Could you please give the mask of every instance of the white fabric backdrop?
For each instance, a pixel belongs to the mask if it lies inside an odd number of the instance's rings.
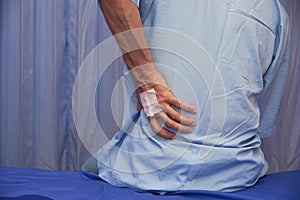
[[[0,0],[0,61],[1,65],[0,72],[0,166],[33,167],[50,169],[69,170],[80,169],[81,165],[89,155],[77,136],[72,115],[72,88],[77,71],[80,64],[89,52],[104,39],[111,35],[106,25],[95,0]],[[263,147],[271,167],[271,171],[278,171],[300,169],[300,125],[297,114],[300,110],[299,100],[300,94],[299,84],[300,66],[299,48],[300,44],[300,25],[297,21],[300,16],[300,0],[282,0],[290,16],[292,28],[292,40],[291,65],[286,87],[284,101],[281,108],[280,122],[273,136],[263,141]],[[121,60],[117,60],[109,69],[106,77],[100,80],[96,107],[101,124],[105,124],[105,132],[112,134],[116,132],[117,128],[111,115],[110,106],[110,96],[113,86],[123,68]]]
[[[1,119],[0,128],[0,166],[31,167],[68,170],[79,169],[81,165],[89,155],[78,138],[73,120],[71,108],[72,102],[71,98],[74,79],[81,62],[92,49],[104,39],[111,36],[99,10],[96,0],[26,0],[0,0],[0,34],[1,42],[0,51],[1,55],[0,88]],[[110,98],[101,98],[109,95],[113,87],[112,83],[116,80],[120,70],[120,65],[117,61],[107,73],[109,74],[99,84],[98,102],[96,106],[102,123],[106,125],[106,132],[113,133],[117,130],[110,113]]]

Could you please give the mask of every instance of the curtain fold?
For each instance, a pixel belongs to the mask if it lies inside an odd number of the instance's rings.
[[[80,64],[91,50],[104,39],[110,36],[110,32],[107,27],[95,0],[84,1],[62,0],[0,0],[0,16],[1,30],[0,34],[1,42],[0,51],[1,55],[0,84],[0,102],[1,106],[0,123],[0,166],[33,167],[51,169],[69,170],[80,169],[81,165],[89,155],[78,138],[72,115],[72,90],[76,74]],[[106,80],[107,84],[99,88],[99,95],[111,88],[120,71],[117,67],[120,63],[116,63],[115,68],[111,69],[112,78]],[[103,115],[99,114],[99,118],[104,117],[104,112],[110,112],[108,105],[104,108],[100,106]],[[107,119],[107,125],[115,132],[117,127]],[[105,100],[98,98],[99,105]]]
[[[300,125],[299,121],[300,105],[299,103],[300,99],[300,77],[299,79],[300,71],[300,57],[298,56],[300,52],[300,25],[298,22],[300,15],[300,1],[294,0],[283,0],[282,3],[285,7],[289,15],[290,20],[291,38],[291,48],[289,72],[287,78],[284,95],[276,131],[272,136],[263,140],[263,148],[266,158],[270,164],[270,168],[269,172],[273,172],[300,169]]]
[[[102,41],[108,38],[111,34],[100,11],[96,0],[0,0],[0,142],[0,165],[15,167],[32,167],[49,169],[68,170],[80,169],[81,165],[90,155],[78,137],[74,123],[72,109],[72,90],[78,68],[87,55]],[[289,14],[292,28],[292,45],[290,70],[286,87],[284,101],[282,105],[278,127],[272,137],[263,140],[263,147],[271,167],[271,172],[289,170],[300,169],[300,124],[296,115],[300,112],[299,98],[300,94],[299,84],[300,66],[299,48],[300,42],[300,24],[296,22],[300,15],[300,2],[296,0],[282,0]],[[123,65],[122,60],[118,59],[107,69],[98,86],[95,105],[100,123],[110,137],[118,130],[111,113],[111,96],[115,83],[119,78]]]

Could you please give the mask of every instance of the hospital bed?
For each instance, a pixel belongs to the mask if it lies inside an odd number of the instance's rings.
[[[38,169],[24,168],[18,168],[0,167],[0,199],[15,199],[19,200],[52,199],[73,200],[77,199],[90,200],[148,200],[186,200],[201,199],[208,200],[212,199],[217,200],[275,200],[300,200],[300,171],[293,171],[281,172],[267,175],[259,180],[257,184],[247,189],[237,192],[229,193],[210,191],[179,191],[163,195],[148,193],[139,193],[127,188],[119,188],[111,185],[102,180],[96,175],[92,173],[80,171],[54,171]]]

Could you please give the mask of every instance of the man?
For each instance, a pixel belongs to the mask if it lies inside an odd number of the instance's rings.
[[[131,76],[124,74],[124,121],[120,131],[97,154],[99,173],[100,177],[113,185],[130,188],[139,191],[167,192],[181,190],[214,190],[230,192],[246,188],[252,185],[267,172],[268,167],[260,147],[260,136],[269,136],[275,126],[282,94],[285,74],[287,70],[288,20],[286,14],[278,1],[262,0],[194,0],[190,1],[174,0],[142,0],[138,1],[122,0],[99,0],[105,18],[123,53],[124,61],[128,68]],[[197,64],[197,55],[202,59],[203,63]],[[137,96],[132,96],[132,90],[136,91]],[[133,111],[136,105],[139,111]]]

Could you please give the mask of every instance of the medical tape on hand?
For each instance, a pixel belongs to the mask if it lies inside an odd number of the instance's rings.
[[[140,93],[140,99],[145,113],[147,117],[152,117],[156,114],[162,111],[162,109],[158,103],[157,101],[156,94],[154,89],[151,89],[144,92]]]

